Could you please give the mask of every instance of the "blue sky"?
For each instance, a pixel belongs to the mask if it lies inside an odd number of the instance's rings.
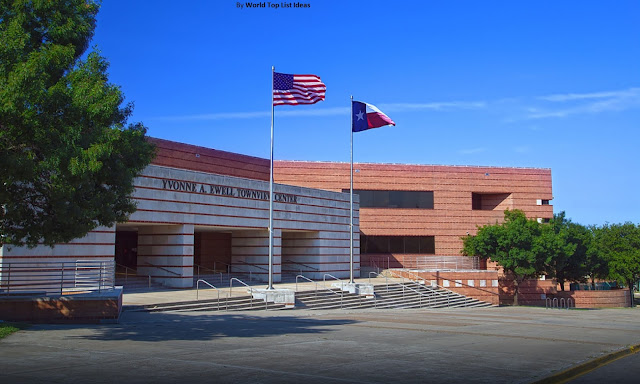
[[[640,11],[639,1],[424,1],[300,0],[311,8],[239,8],[237,0],[177,1],[109,0],[102,5],[93,42],[110,63],[110,81],[121,86],[128,100],[136,104],[131,122],[143,121],[150,136],[267,158],[269,153],[271,86],[271,65],[279,72],[320,75],[327,88],[326,101],[310,106],[277,106],[275,116],[275,159],[349,162],[349,97],[375,104],[398,124],[356,134],[354,141],[355,162],[469,165],[552,168],[554,209],[583,224],[640,222]]]

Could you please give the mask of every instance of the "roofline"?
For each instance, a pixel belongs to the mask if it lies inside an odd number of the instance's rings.
[[[522,169],[545,170],[551,170],[551,168],[533,167],[498,166],[469,165],[457,165],[435,164],[427,164],[405,163],[385,163],[363,162],[354,162],[354,164],[379,165],[407,166],[436,166],[447,167],[470,168],[483,168],[506,169]],[[274,162],[283,162],[302,163],[325,164],[351,164],[348,162],[322,161],[289,160],[274,160]]]

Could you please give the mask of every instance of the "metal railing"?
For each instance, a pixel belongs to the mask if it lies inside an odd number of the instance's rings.
[[[342,310],[343,308],[343,304],[344,292],[343,287],[344,289],[344,282],[340,279],[330,274],[324,274],[323,277],[323,287],[329,291],[330,292],[336,294],[340,296],[340,306]],[[340,286],[341,288],[339,292],[337,292],[332,289],[327,287],[326,284],[326,277],[328,276],[331,278],[340,282]]]
[[[315,284],[315,295],[317,298],[318,284],[318,283],[302,275],[298,275],[296,276],[295,287],[295,291],[298,292],[298,279],[301,278],[307,281]]]
[[[229,294],[231,297],[233,285],[233,281],[239,282],[239,283],[243,285],[249,289],[250,297],[250,306],[252,309],[253,305],[253,288],[241,280],[237,278],[232,278],[230,279],[229,288]]]
[[[85,260],[79,260],[71,262],[5,262],[0,265],[0,295],[27,295],[31,296],[44,295],[58,295],[74,293],[113,290],[115,285],[115,262],[111,260],[107,261]]]
[[[405,294],[405,288],[419,295],[419,305],[422,306],[422,299],[425,295],[428,299],[428,305],[431,306],[433,296],[438,296],[442,298],[444,296],[447,300],[447,306],[449,307],[451,304],[451,298],[449,294],[446,294],[437,290],[429,290],[429,293],[421,292],[405,285],[405,276],[400,276],[402,283],[399,283],[392,280],[392,283],[398,285],[402,286],[402,296],[404,300]],[[369,280],[372,273],[380,277],[390,278],[392,279],[396,279],[399,277],[390,277],[374,272],[369,272]],[[389,290],[389,284],[387,279],[386,283],[387,293]],[[439,285],[435,287],[440,288]],[[414,280],[408,279],[410,281]]]
[[[199,300],[199,283],[203,283],[212,288],[216,291],[217,295],[217,309],[219,312],[220,308],[220,290],[213,285],[202,279],[198,279],[196,283],[196,300]],[[225,294],[226,298],[225,305],[225,310],[228,309],[228,295]]]
[[[575,308],[575,304],[571,298],[567,298],[565,301],[565,298],[560,298],[560,300],[557,299],[559,298],[546,298],[545,301],[545,307],[546,309],[553,308],[559,308],[557,309],[563,308],[568,309],[570,308],[572,303],[573,303],[573,307]]]
[[[451,256],[420,256],[415,259],[415,268],[418,269],[452,270],[475,270],[479,269],[479,258],[475,256],[472,257],[468,256],[463,256],[453,255]]]
[[[137,270],[118,263],[115,263],[116,269],[115,274],[116,276],[124,274],[121,272],[117,271],[118,267],[123,268],[125,272],[124,271],[125,280],[125,284],[127,284],[129,275],[134,276],[144,276],[148,278],[148,288],[151,288],[151,275],[147,274],[148,275],[139,275],[137,274]],[[129,274],[129,271],[133,271],[133,273]]]
[[[207,268],[203,266],[196,264],[194,264],[194,267],[196,267],[196,276],[199,281],[200,279],[200,272],[201,270],[213,272],[210,274],[219,274],[220,278],[220,284],[224,283],[223,282],[223,273],[214,269]]]
[[[269,272],[268,268],[265,268],[255,264],[248,263],[244,261],[238,261],[237,264],[232,264],[230,270],[233,270],[233,268],[244,267],[252,267],[265,271]],[[249,280],[253,282],[253,276],[252,278],[253,270],[249,269],[245,271],[241,271],[239,272],[248,273],[249,275]]]
[[[285,260],[283,263],[282,269],[283,273],[285,271],[294,271],[298,272],[299,271],[301,275],[304,272],[319,272],[319,269],[306,264],[297,262],[292,260]],[[286,269],[284,267],[285,262],[287,264],[294,264],[308,268],[308,270],[304,270],[300,268],[294,270]]]

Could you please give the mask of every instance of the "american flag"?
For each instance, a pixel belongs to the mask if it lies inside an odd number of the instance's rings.
[[[320,77],[315,75],[305,75],[273,73],[273,105],[283,105],[314,104],[325,99],[326,86],[321,81]]]

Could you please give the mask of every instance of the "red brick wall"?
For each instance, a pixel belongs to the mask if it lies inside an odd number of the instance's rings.
[[[496,305],[499,305],[499,288],[493,286],[492,282],[499,279],[497,271],[479,271],[475,272],[469,271],[412,271],[410,272],[398,271],[399,275],[403,275],[407,278],[415,280],[416,275],[426,280],[427,285],[431,281],[437,281],[437,285],[457,293],[486,302]],[[481,281],[485,282],[486,286],[481,286]],[[445,281],[448,281],[449,285],[447,288]]]
[[[630,302],[629,291],[626,289],[619,289],[617,290],[605,290],[583,291],[573,291],[557,292],[556,296],[558,299],[563,298],[566,300],[571,298],[576,308],[592,308],[615,307],[630,307]]]
[[[255,157],[237,154],[193,145],[186,144],[155,138],[148,138],[148,140],[156,146],[156,156],[152,164],[170,167],[231,176],[268,181],[270,172],[269,160]]]
[[[354,189],[434,191],[434,209],[416,209],[360,208],[360,229],[366,235],[435,236],[436,255],[459,255],[462,247],[462,236],[476,233],[476,226],[502,221],[504,208],[521,209],[531,218],[553,218],[553,205],[537,205],[537,199],[552,200],[551,170],[546,169],[452,166],[380,164],[365,164],[355,163],[354,168]],[[338,191],[349,188],[349,163],[276,161],[274,165],[274,180],[279,183]],[[472,210],[472,192],[508,196],[499,206],[492,210]]]
[[[93,294],[85,295],[81,294],[64,296],[56,296],[32,298],[8,297],[0,301],[0,319],[8,321],[22,321],[38,323],[89,323],[116,322],[122,310],[122,289],[108,294],[104,293],[100,295]]]
[[[557,282],[554,280],[525,280],[519,284],[519,305],[545,306],[545,297],[553,297],[557,292]],[[513,281],[502,277],[499,281],[500,291],[500,304],[511,305],[513,304],[514,294],[514,288]]]

